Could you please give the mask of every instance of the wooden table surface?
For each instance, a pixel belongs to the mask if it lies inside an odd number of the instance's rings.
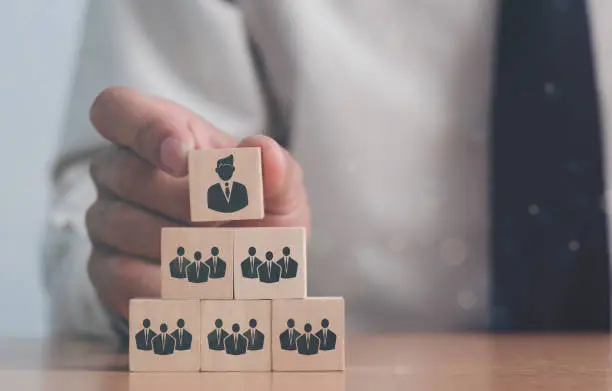
[[[68,342],[60,345],[51,341],[23,340],[0,340],[0,389],[21,391],[38,390],[54,391],[77,390],[159,391],[242,390],[256,391],[345,390],[381,391],[386,390],[442,391],[447,390],[552,390],[556,391],[571,390],[592,391],[612,389],[610,334],[589,335],[529,334],[503,335],[481,334],[403,334],[399,335],[351,335],[347,341],[347,371],[339,373],[128,373],[127,368],[127,355],[114,352],[107,347],[87,342]]]

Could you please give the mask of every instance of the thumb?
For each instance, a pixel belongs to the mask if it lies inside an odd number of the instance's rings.
[[[303,175],[301,166],[290,154],[290,153],[271,138],[266,136],[251,136],[244,139],[239,143],[238,147],[259,147],[261,151],[266,225],[289,226],[304,226],[308,231],[310,223],[310,213],[307,195],[303,183]]]

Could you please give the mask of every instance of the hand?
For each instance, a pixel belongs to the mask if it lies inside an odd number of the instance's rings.
[[[261,136],[248,137],[238,142],[186,108],[159,98],[144,95],[126,88],[115,87],[104,90],[95,100],[90,111],[91,122],[100,134],[114,144],[104,149],[92,160],[91,175],[98,191],[98,197],[86,214],[87,229],[93,246],[88,268],[90,278],[103,305],[116,314],[127,318],[129,299],[135,297],[158,297],[160,293],[160,243],[162,227],[190,226],[189,203],[187,171],[187,151],[194,149],[243,147],[260,147],[262,152],[262,165],[264,184],[265,220],[232,222],[230,226],[303,226],[309,228],[310,214],[307,198],[303,185],[301,168],[288,152],[269,137]],[[221,223],[209,223],[196,226],[217,226]]]

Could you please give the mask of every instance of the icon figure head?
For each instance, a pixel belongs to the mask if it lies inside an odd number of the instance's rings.
[[[194,254],[194,258],[196,261],[200,261],[202,257],[202,255],[200,251],[196,251]]]
[[[160,326],[160,332],[162,333],[166,333],[168,329],[168,327],[166,323],[161,323]]]
[[[236,323],[232,325],[232,330],[234,333],[238,333],[240,331],[240,327],[238,323]]]
[[[212,247],[211,250],[211,255],[214,256],[218,256],[219,253],[219,249],[216,247]]]
[[[288,319],[287,323],[287,327],[290,328],[294,328],[295,326],[295,321],[292,319]]]
[[[248,252],[250,256],[255,256],[256,252],[256,248],[254,247],[249,247]]]
[[[178,319],[177,323],[177,327],[179,328],[183,328],[185,325],[185,321],[181,318],[182,319]]]
[[[273,258],[273,253],[271,251],[267,251],[265,255],[266,259],[266,260],[271,261]]]
[[[215,327],[217,328],[221,328],[223,324],[222,320],[220,319],[216,319],[215,322]]]
[[[251,328],[255,328],[257,325],[257,321],[254,319],[250,319],[249,324],[249,325]]]
[[[228,181],[232,176],[235,170],[234,166],[233,161],[234,160],[233,155],[230,155],[217,161],[217,166],[216,170],[215,170],[221,180]]]
[[[312,331],[312,327],[310,323],[306,323],[304,327],[304,331],[307,333],[310,333]]]
[[[324,328],[328,328],[329,326],[329,320],[325,318],[321,320],[321,326]]]
[[[183,256],[185,253],[185,249],[182,247],[178,247],[177,250],[177,255],[179,256]]]
[[[290,248],[288,247],[284,247],[282,251],[284,256],[289,256],[290,254]]]
[[[149,319],[144,319],[142,323],[143,327],[145,328],[149,328],[151,323]]]

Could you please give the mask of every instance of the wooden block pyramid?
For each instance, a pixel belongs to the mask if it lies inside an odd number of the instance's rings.
[[[344,301],[342,297],[307,298],[307,257],[305,228],[296,227],[274,228],[188,228],[163,228],[161,244],[161,298],[139,298],[130,300],[129,326],[130,330],[129,369],[136,372],[159,371],[342,371],[345,367],[345,316]],[[189,187],[191,218],[193,222],[224,222],[236,220],[264,219],[264,209],[261,152],[259,148],[236,148],[192,151],[189,156]]]

